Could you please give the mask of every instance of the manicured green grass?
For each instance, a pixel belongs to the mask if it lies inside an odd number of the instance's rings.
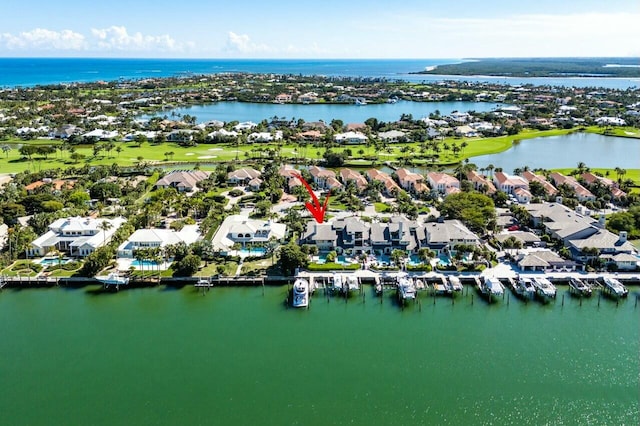
[[[391,209],[392,208],[388,205],[384,203],[379,202],[375,202],[374,205],[376,213],[385,213],[390,211]]]
[[[630,179],[634,181],[635,185],[640,186],[640,169],[625,169],[626,173],[622,177],[623,180]],[[600,173],[604,176],[615,181],[617,179],[617,175],[614,169],[600,168],[590,168],[591,173]],[[561,168],[559,169],[553,169],[553,171],[556,171],[566,175],[570,174],[576,168]]]
[[[268,258],[256,260],[248,262],[243,262],[241,273],[243,275],[253,275],[266,274],[267,270],[273,267],[274,263],[271,257],[266,257]],[[278,262],[274,257],[274,261]]]
[[[152,144],[148,142],[139,147],[133,142],[114,142],[122,151],[102,152],[94,158],[92,146],[80,145],[74,147],[77,153],[82,154],[86,157],[78,162],[71,160],[69,152],[58,152],[46,158],[35,157],[31,160],[22,159],[17,149],[13,149],[5,156],[0,156],[0,170],[4,173],[15,173],[26,170],[37,171],[54,168],[63,168],[85,164],[98,165],[110,165],[115,163],[124,166],[134,166],[141,163],[152,164],[164,164],[169,168],[191,167],[195,163],[200,163],[202,168],[210,169],[213,164],[261,158],[268,159],[274,157],[267,150],[278,150],[283,158],[313,160],[322,158],[324,148],[311,146],[303,147],[290,143],[279,146],[272,144],[259,144],[235,146],[231,144],[203,144],[193,147],[182,147],[175,143]],[[464,141],[468,145],[456,155],[450,150],[442,150],[433,166],[454,164],[471,157],[502,152],[512,147],[514,141],[540,137],[556,136],[568,134],[576,130],[558,129],[543,131],[526,129],[517,135],[485,138],[446,138],[443,143],[460,146]],[[338,153],[348,148],[353,155],[347,161],[348,165],[364,167],[371,165],[374,161],[378,164],[388,161],[396,161],[402,159],[411,159],[418,163],[432,164],[425,159],[415,158],[420,155],[433,155],[429,150],[420,154],[420,143],[391,144],[379,153],[373,145],[362,145],[331,148]],[[36,140],[32,141],[10,140],[2,143],[19,144],[58,145],[60,141]],[[613,128],[616,135],[631,137],[628,133],[632,133],[640,138],[640,129],[626,128]],[[602,133],[603,129],[593,125],[585,130],[594,133]],[[406,146],[413,151],[401,152]],[[164,154],[174,152],[171,156]]]
[[[308,270],[313,271],[321,271],[344,270],[358,270],[361,266],[358,264],[353,264],[345,265],[338,263],[326,263],[322,264],[316,263],[310,263],[307,267]]]

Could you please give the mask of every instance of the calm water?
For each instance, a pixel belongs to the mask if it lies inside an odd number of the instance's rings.
[[[374,117],[381,121],[398,121],[402,114],[412,114],[415,119],[422,118],[438,110],[443,114],[449,114],[454,111],[471,111],[486,112],[496,108],[497,104],[485,102],[421,102],[401,101],[394,104],[341,105],[337,104],[286,104],[264,103],[222,102],[179,108],[160,112],[155,115],[162,116],[166,115],[170,118],[172,113],[183,115],[188,114],[196,117],[199,123],[212,120],[231,121],[248,121],[259,122],[264,119],[270,120],[274,116],[298,119],[302,118],[306,121],[317,121],[322,120],[328,123],[333,119],[341,119],[346,123],[363,122],[369,118]],[[145,115],[141,118],[148,118],[152,116]]]
[[[476,297],[473,306],[468,295],[452,306],[448,299],[438,299],[436,305],[424,297],[421,311],[414,305],[402,311],[387,297],[382,305],[368,292],[366,301],[314,298],[310,311],[286,310],[282,304],[286,287],[267,288],[264,297],[260,288],[214,289],[204,297],[189,288],[177,291],[155,289],[122,291],[117,294],[94,294],[91,289],[3,291],[0,297],[0,381],[3,391],[0,406],[3,424],[319,424],[638,424],[639,322],[640,308],[634,309],[632,296],[619,305],[604,299],[598,309],[596,297],[580,306],[575,298],[545,306],[535,303],[524,304],[515,300],[488,306]]]
[[[342,60],[329,59],[325,60],[221,59],[131,59],[61,58],[0,58],[0,87],[28,86],[68,82],[87,82],[103,80],[133,79],[184,75],[192,73],[199,74],[209,74],[227,72],[269,73],[383,78],[419,82],[432,82],[448,80],[495,83],[513,85],[529,84],[577,87],[601,87],[623,89],[640,86],[640,79],[616,78],[525,78],[413,75],[409,73],[423,70],[427,67],[444,64],[459,62],[459,59],[444,59]]]
[[[569,135],[537,138],[523,140],[516,144],[509,150],[496,154],[474,157],[469,161],[480,167],[485,167],[492,163],[495,167],[501,167],[510,174],[514,169],[527,165],[531,168],[541,168],[550,169],[554,168],[575,167],[580,161],[591,167],[610,168],[620,167],[627,169],[640,168],[640,140],[636,139],[608,136],[589,133],[574,133]]]

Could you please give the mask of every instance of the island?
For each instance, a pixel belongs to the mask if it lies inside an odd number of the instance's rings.
[[[528,77],[604,77],[635,78],[640,77],[640,58],[623,57],[625,58],[494,58],[468,59],[458,63],[441,65],[417,72],[415,74],[470,76]]]

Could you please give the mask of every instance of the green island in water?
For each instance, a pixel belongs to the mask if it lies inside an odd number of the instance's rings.
[[[474,75],[494,76],[517,77],[615,77],[623,78],[640,77],[640,67],[638,58],[629,57],[619,58],[607,57],[609,58],[487,58],[466,60],[460,63],[440,65],[417,73],[419,74],[456,75],[476,76]]]

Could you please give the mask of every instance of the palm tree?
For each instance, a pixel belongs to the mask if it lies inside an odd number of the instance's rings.
[[[98,228],[99,229],[103,231],[103,245],[106,245],[106,231],[112,228],[113,224],[109,221],[105,219],[97,226]]]

